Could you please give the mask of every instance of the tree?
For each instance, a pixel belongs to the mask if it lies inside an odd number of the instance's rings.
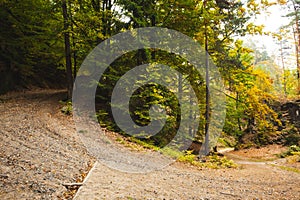
[[[4,70],[3,75],[0,73],[1,79],[0,90],[4,92],[8,90],[27,87],[31,85],[42,87],[58,87],[62,85],[64,77],[65,77],[59,68],[61,64],[62,53],[59,49],[63,46],[58,37],[61,28],[57,22],[57,13],[54,5],[49,2],[51,1],[31,0],[22,1],[22,4],[14,0],[10,1],[0,1],[0,22],[1,26],[0,33],[0,61],[3,65]]]
[[[291,21],[289,25],[285,28],[290,27],[292,27],[295,44],[296,56],[297,70],[298,90],[297,92],[299,96],[300,92],[300,63],[299,59],[300,59],[299,55],[300,47],[300,28],[299,26],[300,20],[299,16],[300,12],[300,1],[296,0],[290,0],[286,2],[281,2],[281,4],[286,5],[288,6],[286,7],[291,7],[292,9],[290,10],[292,10],[287,16],[287,17],[291,17]]]
[[[72,99],[73,83],[73,77],[72,68],[71,55],[71,51],[70,36],[69,31],[70,25],[68,13],[67,4],[66,0],[62,0],[62,10],[64,21],[64,36],[65,50],[66,68],[67,83],[68,95],[68,99]]]
[[[297,70],[298,88],[298,93],[300,96],[300,63],[299,59],[300,41],[300,30],[299,23],[300,23],[299,19],[299,15],[300,1],[295,0],[292,0],[293,7],[294,11],[295,19],[295,26],[293,28],[295,42],[296,54]]]

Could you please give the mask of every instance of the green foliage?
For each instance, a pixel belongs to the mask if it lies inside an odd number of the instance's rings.
[[[268,55],[261,51],[256,63],[251,49],[244,47],[242,41],[234,39],[236,35],[255,34],[263,34],[263,26],[257,26],[248,20],[253,16],[270,5],[267,1],[262,1],[260,5],[253,0],[245,2],[241,1],[232,1],[229,6],[221,5],[215,1],[205,1],[189,0],[171,0],[161,1],[140,0],[98,1],[82,0],[66,1],[68,8],[66,22],[68,29],[64,31],[64,22],[62,14],[61,1],[57,0],[25,0],[20,3],[16,0],[0,2],[0,20],[1,24],[0,35],[0,78],[4,83],[0,85],[0,92],[9,90],[11,85],[24,85],[33,84],[46,87],[49,83],[63,84],[64,72],[64,49],[63,36],[66,32],[70,34],[73,74],[75,78],[78,67],[87,55],[96,45],[120,31],[130,30],[134,28],[151,26],[164,27],[177,30],[193,38],[204,47],[206,37],[208,41],[208,52],[221,73],[226,88],[227,102],[227,108],[226,121],[223,132],[230,138],[235,138],[239,143],[245,135],[256,134],[257,138],[253,141],[263,145],[268,139],[268,134],[274,130],[273,124],[277,121],[277,115],[269,106],[274,99],[271,73],[267,73],[264,69]],[[122,132],[113,119],[110,102],[113,89],[119,79],[128,71],[139,65],[149,63],[159,63],[167,65],[180,72],[182,76],[178,80],[187,80],[192,86],[198,98],[198,105],[192,108],[199,111],[199,116],[189,116],[188,120],[200,117],[199,129],[189,126],[189,133],[197,139],[202,139],[204,134],[204,124],[206,87],[203,75],[199,74],[191,64],[177,55],[155,49],[141,49],[126,53],[112,63],[98,82],[98,88],[96,94],[96,102],[97,116],[101,125],[113,131]],[[167,121],[163,128],[157,135],[143,139],[144,145],[163,147],[173,139],[178,129],[182,116],[179,100],[190,101],[190,92],[185,85],[177,86],[181,97],[176,97],[173,92],[159,85],[148,84],[135,91],[130,100],[130,114],[136,125],[147,126],[151,121],[149,111],[152,105],[159,105],[166,110]],[[66,114],[72,114],[72,105],[68,102],[61,110]],[[294,82],[290,81],[287,87],[294,91]],[[171,79],[160,74],[152,75],[164,79]],[[292,78],[295,73],[286,73],[286,78]],[[186,159],[191,159],[193,155],[187,155]],[[232,146],[235,142],[231,141],[228,145]],[[252,65],[258,63],[259,67]]]
[[[187,151],[186,153],[178,158],[178,161],[183,162],[189,163],[195,166],[203,168],[210,168],[214,169],[229,168],[236,168],[239,166],[233,162],[234,161],[228,159],[224,156],[219,156],[215,154],[206,156],[207,157],[203,157],[199,160],[196,155],[193,155],[191,151]]]
[[[196,159],[196,155],[192,154],[192,151],[185,151],[187,152],[183,155],[179,157],[178,156],[178,161],[181,162],[187,162],[193,164],[195,163]]]
[[[57,36],[61,30],[61,26],[58,26],[57,20],[53,17],[58,15],[55,11],[54,6],[50,1],[34,0],[25,0],[20,3],[15,0],[2,2],[0,8],[0,22],[1,26],[0,33],[0,63],[3,63],[5,73],[9,74],[10,78],[4,79],[12,88],[7,89],[15,89],[12,87],[31,85],[44,86],[42,87],[53,86],[61,86],[64,75],[58,68],[62,56],[61,47],[61,42]]]
[[[238,147],[245,146],[245,144],[259,146],[267,144],[270,142],[269,137],[275,132],[275,128],[274,124],[282,124],[278,119],[277,113],[271,108],[271,106],[275,99],[272,93],[272,81],[269,75],[264,71],[259,68],[254,67],[253,62],[254,62],[254,58],[250,49],[243,47],[241,40],[235,42],[235,47],[229,51],[229,58],[237,58],[236,66],[240,68],[232,68],[230,77],[225,76],[225,80],[228,81],[229,89],[227,101],[227,106],[226,121],[223,129],[225,133],[236,138]],[[245,143],[243,145],[239,143]]]
[[[173,149],[168,147],[164,147],[163,149],[160,149],[160,153],[161,152],[165,155],[175,159],[184,156],[184,153],[180,151],[176,150]]]
[[[219,145],[223,146],[224,147],[235,147],[237,142],[235,137],[230,136],[227,134],[226,134],[223,132],[221,136],[218,140]],[[240,135],[239,133],[238,135]]]
[[[223,168],[236,168],[239,166],[233,162],[234,161],[228,159],[224,156],[225,157],[221,157],[217,155],[211,155],[204,159],[205,162],[200,165],[204,166],[208,168],[218,169]]]
[[[184,153],[177,150],[174,150],[170,148],[166,148],[159,150],[164,154],[173,158],[177,158],[177,161],[191,164],[192,165],[202,168],[211,168],[215,169],[228,168],[236,168],[239,166],[233,162],[234,161],[228,159],[224,156],[220,156],[215,154],[210,155],[200,158],[200,159],[190,151],[185,151]]]
[[[285,129],[283,130],[284,140],[285,140],[284,143],[286,145],[300,145],[300,134],[298,129],[292,125],[291,124],[287,124]]]
[[[296,145],[293,145],[289,147],[287,151],[280,154],[280,157],[283,158],[294,155],[296,155],[300,156],[300,147]],[[300,163],[300,160],[299,161]]]
[[[132,137],[129,138],[130,141],[142,146],[147,149],[152,149],[157,151],[160,149],[156,146],[151,142],[143,141],[139,139]]]
[[[63,102],[61,100],[61,102],[63,105],[62,109],[61,107],[61,112],[67,115],[71,115],[73,110],[72,103],[71,101]]]

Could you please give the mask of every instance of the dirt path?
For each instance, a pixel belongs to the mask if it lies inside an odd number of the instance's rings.
[[[58,100],[64,98],[64,91],[41,91],[12,94],[0,97],[0,195],[0,199],[59,199],[67,189],[61,184],[75,182],[88,167],[88,163],[95,161],[88,153],[75,132],[74,125],[72,119],[60,113]],[[208,169],[199,169],[190,165],[179,163],[175,163],[161,170],[149,173],[135,174],[113,170],[97,162],[74,199],[200,199],[299,199],[300,195],[299,185],[300,181],[300,174],[284,170],[268,164],[259,164],[251,159],[251,163],[243,163],[241,169],[222,169],[218,170]],[[246,157],[249,153],[241,154],[230,154],[236,161],[250,160]]]
[[[249,165],[242,169],[235,169],[217,170],[207,169],[199,171],[198,169],[178,163],[176,163],[160,171],[144,174],[128,174],[112,170],[98,163],[90,174],[84,185],[80,189],[75,198],[76,200],[83,199],[180,199],[272,199],[299,199],[300,193],[298,185],[300,179],[292,172],[286,172],[270,166],[259,166]]]
[[[187,199],[217,199],[215,200],[224,199],[272,199],[276,200],[281,199],[293,199],[298,200],[300,196],[300,187],[299,189],[300,175],[297,173],[283,170],[273,166],[252,161],[248,163],[244,163],[240,169],[205,169],[199,170],[198,168],[185,164],[179,163],[175,163],[162,170],[144,174],[131,174],[113,170],[99,163],[94,166],[84,183],[75,196],[74,200],[93,199]]]
[[[0,199],[59,199],[63,198],[63,194],[67,190],[61,183],[75,182],[88,167],[89,162],[92,160],[76,135],[72,119],[60,113],[59,106],[60,108],[59,100],[64,98],[66,92],[62,91],[43,90],[23,93],[14,93],[0,97],[0,195]]]

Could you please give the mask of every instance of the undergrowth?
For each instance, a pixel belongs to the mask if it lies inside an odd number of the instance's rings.
[[[287,151],[284,152],[279,155],[282,158],[287,158],[287,160],[289,163],[300,162],[300,147],[296,145],[293,145],[289,147]]]
[[[67,115],[71,115],[73,110],[72,106],[72,102],[70,101],[65,102],[61,101],[59,102],[64,106],[61,108],[61,112]]]
[[[119,137],[115,140],[126,147],[134,148],[138,150],[141,149],[136,146],[137,145],[143,148],[150,149],[155,151],[159,151],[163,154],[170,157],[175,159],[180,162],[187,163],[200,168],[210,168],[214,169],[229,168],[236,168],[239,166],[231,160],[227,158],[224,156],[220,156],[216,154],[212,154],[207,156],[201,157],[201,159],[196,155],[192,154],[192,151],[188,151],[182,152],[178,150],[168,147],[160,148],[154,145],[155,144],[150,144],[146,142],[133,137],[128,137],[130,138],[123,139]],[[136,145],[130,145],[127,143],[133,143]]]
[[[295,172],[296,173],[300,173],[300,170],[296,168],[285,166],[280,166],[273,164],[271,164],[271,166],[280,168],[281,169],[287,171]]]
[[[195,166],[202,168],[210,168],[214,169],[229,168],[236,168],[239,166],[231,160],[224,156],[220,156],[216,154],[213,154],[199,158],[195,155],[193,154],[189,151],[187,151],[185,155],[179,157],[177,161],[189,163]]]

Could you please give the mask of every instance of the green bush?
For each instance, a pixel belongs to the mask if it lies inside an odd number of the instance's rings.
[[[293,145],[289,147],[287,151],[280,154],[280,157],[283,158],[290,156],[296,155],[300,156],[300,147],[296,145]]]
[[[70,101],[62,103],[65,105],[61,108],[61,112],[67,115],[71,115],[73,110],[72,106],[72,102]]]
[[[192,154],[192,151],[188,151],[184,154],[185,155],[179,156],[178,161],[183,162],[189,163],[195,166],[197,166],[201,168],[211,168],[215,169],[226,168],[236,168],[239,166],[236,164],[231,160],[227,159],[225,156],[221,156],[217,155],[216,154],[203,157],[199,160],[196,155]]]
[[[187,162],[192,164],[194,163],[196,159],[196,155],[192,154],[192,151],[187,151],[185,154],[178,157],[178,161],[183,162]]]
[[[228,168],[236,168],[239,166],[236,164],[231,160],[224,156],[212,155],[205,157],[203,164],[202,162],[202,166],[204,167],[213,168],[213,169]]]

